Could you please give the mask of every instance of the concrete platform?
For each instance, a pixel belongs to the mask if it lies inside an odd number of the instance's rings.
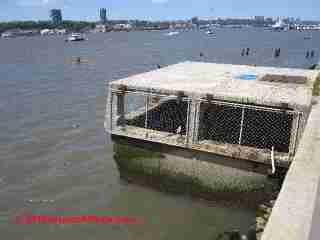
[[[208,152],[231,158],[254,161],[263,164],[271,165],[272,151],[274,151],[274,165],[287,168],[293,159],[311,107],[312,91],[314,83],[319,74],[317,70],[310,70],[223,64],[195,62],[184,62],[145,73],[136,75],[109,83],[109,92],[107,106],[105,126],[107,131],[114,135],[124,136],[169,145]],[[140,104],[135,104],[135,99]]]
[[[215,99],[245,103],[251,103],[264,105],[281,107],[281,104],[286,103],[291,109],[303,110],[305,107],[310,105],[312,87],[315,80],[318,75],[318,71],[314,70],[295,69],[266,67],[258,67],[243,65],[220,64],[196,62],[185,62],[173,65],[149,72],[140,74],[112,82],[109,87],[116,89],[122,86],[126,86],[129,90],[153,92],[176,95],[179,91],[190,97],[206,97],[207,94],[212,94]],[[242,78],[251,79],[246,80]]]

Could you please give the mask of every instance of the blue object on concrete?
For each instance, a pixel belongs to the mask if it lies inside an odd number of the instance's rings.
[[[239,76],[238,75],[238,79],[245,80],[256,80],[257,76],[258,75],[250,74],[243,74]]]

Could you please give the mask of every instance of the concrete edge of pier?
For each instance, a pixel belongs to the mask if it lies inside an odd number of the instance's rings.
[[[320,224],[320,213],[316,211],[320,205],[320,198],[319,194],[320,184],[320,124],[320,99],[318,96],[317,102],[312,109],[302,138],[296,155],[289,169],[281,190],[279,194],[261,239],[266,240],[312,240],[311,232],[314,232],[314,229],[320,233],[316,226]]]

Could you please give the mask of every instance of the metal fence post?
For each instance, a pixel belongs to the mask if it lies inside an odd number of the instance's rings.
[[[187,101],[188,106],[187,108],[187,112],[186,127],[186,134],[185,145],[188,145],[189,141],[190,125],[190,115],[191,103],[191,99],[188,98]]]
[[[145,98],[145,113],[146,111],[145,116],[145,129],[149,128],[148,127],[148,118],[149,104],[149,95],[146,95]]]
[[[109,115],[110,119],[110,132],[112,132],[113,128],[113,101],[114,95],[112,91],[109,92],[110,96],[109,94],[110,106],[109,105],[110,109],[110,117]]]
[[[241,123],[240,128],[239,141],[239,145],[241,145],[242,137],[243,128],[244,118],[245,110],[243,107],[242,110]]]
[[[117,93],[117,115],[119,116],[118,121],[121,128],[125,127],[125,114],[126,110],[125,108],[127,107],[125,101],[125,94],[123,93]]]
[[[189,126],[189,131],[188,136],[189,134],[188,144],[193,144],[195,141],[195,139],[198,139],[199,121],[199,107],[200,105],[197,99],[191,99],[190,105],[190,109]]]
[[[292,132],[290,140],[292,141],[290,145],[290,147],[289,152],[291,156],[294,156],[296,152],[297,144],[299,136],[299,129],[300,125],[301,115],[300,113],[295,113],[294,116],[293,123],[292,121],[292,126],[291,128],[293,132]]]

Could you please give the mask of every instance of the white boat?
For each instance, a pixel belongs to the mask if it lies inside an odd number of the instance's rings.
[[[170,36],[171,36],[179,34],[180,33],[176,31],[174,32],[170,32],[165,35]]]
[[[206,34],[211,35],[215,34],[214,33],[214,31],[213,30],[210,30],[206,31]]]
[[[279,19],[275,24],[271,26],[271,29],[274,31],[281,31],[286,30],[287,27],[286,24],[285,25],[281,19]]]
[[[14,34],[12,33],[4,33],[0,36],[3,38],[10,38],[14,37]]]
[[[68,37],[67,41],[82,41],[86,40],[84,36],[79,33],[74,33],[69,37]]]

